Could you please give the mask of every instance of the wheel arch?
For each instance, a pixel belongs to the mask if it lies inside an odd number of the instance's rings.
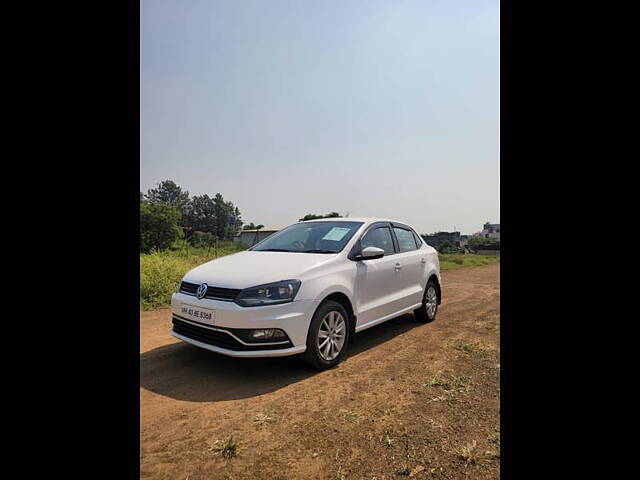
[[[335,301],[343,306],[347,312],[349,319],[348,319],[350,334],[350,340],[352,340],[354,335],[355,335],[356,317],[354,309],[350,299],[345,293],[338,291],[334,291],[324,297],[318,306],[320,306],[323,302],[327,300],[331,300]]]
[[[428,278],[427,282],[431,280],[435,283],[437,291],[438,296],[438,300],[437,304],[440,305],[442,300],[442,294],[440,282],[436,273],[432,273]]]

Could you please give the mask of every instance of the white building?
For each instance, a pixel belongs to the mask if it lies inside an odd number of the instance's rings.
[[[253,229],[249,230],[241,230],[238,236],[240,242],[244,244],[245,246],[250,247],[254,245],[280,230],[280,228],[262,228],[258,230]]]
[[[495,239],[500,241],[500,224],[492,224],[487,222],[483,226],[483,230],[481,234],[482,237],[487,238]]]

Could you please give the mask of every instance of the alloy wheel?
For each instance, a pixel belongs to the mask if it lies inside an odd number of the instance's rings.
[[[425,302],[425,306],[428,318],[433,319],[435,315],[437,308],[437,294],[436,290],[433,286],[429,286],[426,293]]]
[[[346,323],[344,318],[340,312],[336,311],[331,311],[325,315],[320,325],[317,340],[317,344],[320,355],[325,361],[332,361],[339,355],[343,348],[346,338]]]

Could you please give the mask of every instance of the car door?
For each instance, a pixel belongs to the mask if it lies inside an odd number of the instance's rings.
[[[403,308],[408,308],[421,303],[423,295],[426,259],[424,254],[417,242],[413,231],[408,227],[393,224],[393,232],[398,243],[400,268],[398,279],[402,300]]]
[[[367,231],[360,241],[361,249],[371,246],[383,249],[386,253],[382,258],[367,260],[361,260],[357,262],[356,284],[358,304],[357,327],[362,326],[394,313],[401,309],[403,295],[399,280],[400,271],[398,267],[399,257],[390,227],[387,223],[375,225]]]

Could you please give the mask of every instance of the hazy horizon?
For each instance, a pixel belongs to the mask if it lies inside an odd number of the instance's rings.
[[[484,222],[500,223],[499,192],[499,1],[354,0],[330,1],[178,1],[142,0],[141,5],[140,130],[140,190],[144,192],[169,178],[193,195],[220,193],[240,209],[243,221],[282,228],[308,213],[324,214],[334,211],[354,217],[387,217],[409,222],[421,233],[455,229],[467,234],[480,230]]]

